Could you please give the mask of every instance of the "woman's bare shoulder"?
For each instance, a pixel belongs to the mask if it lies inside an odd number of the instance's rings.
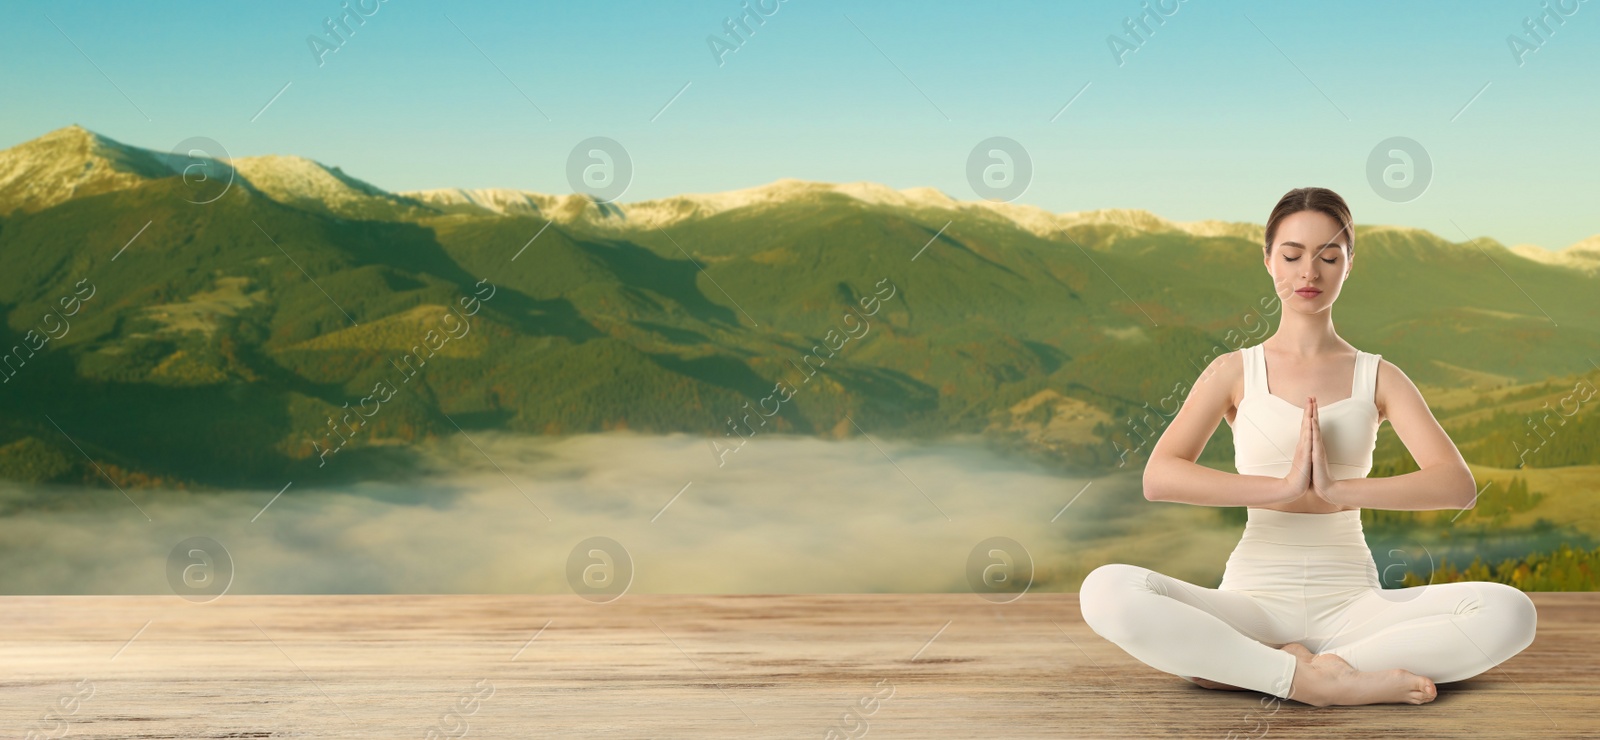
[[[1389,418],[1388,411],[1392,400],[1409,396],[1420,396],[1420,392],[1408,375],[1392,362],[1379,356],[1378,368],[1374,382],[1373,402],[1379,413],[1379,423]]]
[[[1218,398],[1226,400],[1225,408],[1231,409],[1236,407],[1242,396],[1243,374],[1242,348],[1217,355],[1212,359],[1195,384],[1196,390],[1210,394],[1216,394]]]

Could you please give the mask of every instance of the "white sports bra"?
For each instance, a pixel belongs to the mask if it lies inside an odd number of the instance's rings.
[[[1283,478],[1289,473],[1298,440],[1304,409],[1268,392],[1267,373],[1263,345],[1240,349],[1244,372],[1244,390],[1232,426],[1236,471],[1241,474]],[[1375,386],[1381,355],[1358,351],[1350,398],[1319,406],[1320,429],[1332,478],[1366,478],[1372,467],[1377,434],[1381,421],[1375,402]]]

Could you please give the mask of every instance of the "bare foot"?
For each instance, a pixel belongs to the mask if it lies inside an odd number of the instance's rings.
[[[1190,680],[1203,688],[1215,690],[1240,691],[1247,690],[1242,688],[1198,677],[1191,677]]]
[[[1300,643],[1289,643],[1279,648],[1294,655],[1298,658],[1302,658],[1308,660],[1316,656],[1310,650]]]
[[[1437,698],[1437,688],[1432,680],[1402,669],[1364,672],[1356,670],[1340,657],[1331,653],[1313,655],[1302,645],[1292,643],[1280,648],[1296,656],[1297,663],[1289,698],[1313,706],[1340,706],[1392,703],[1424,704]]]

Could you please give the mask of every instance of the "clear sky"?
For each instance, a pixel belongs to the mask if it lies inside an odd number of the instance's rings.
[[[739,0],[505,3],[360,0],[376,10],[338,44],[323,21],[345,11],[336,0],[114,3],[59,1],[6,3],[0,10],[0,148],[73,123],[129,144],[165,151],[192,135],[217,139],[231,155],[296,154],[324,162],[389,190],[447,187],[505,187],[565,194],[567,153],[583,138],[607,135],[626,146],[636,171],[622,201],[751,187],[783,178],[935,187],[961,200],[977,198],[966,176],[967,155],[981,139],[1005,135],[1023,144],[1033,160],[1033,181],[1017,201],[1056,211],[1139,207],[1174,220],[1223,219],[1261,223],[1282,192],[1304,184],[1331,187],[1349,199],[1357,222],[1417,226],[1457,241],[1476,235],[1556,249],[1600,232],[1593,207],[1600,153],[1592,132],[1600,115],[1600,3],[1548,0],[1572,11],[1538,40],[1523,25],[1546,7],[1530,0],[1332,4],[1169,0],[1154,33],[1130,36],[1123,20],[1145,12],[1140,2],[839,2],[832,0],[749,0],[777,9],[739,43],[726,34],[724,20],[745,12]],[[1405,203],[1386,199],[1367,181],[1368,155],[1380,141],[1396,136],[1413,138],[1428,151],[1434,173],[1423,195]],[[706,39],[715,35],[738,47],[717,59]],[[1512,35],[1528,44],[1519,61],[1507,41]],[[309,36],[339,50],[314,55]],[[1119,64],[1108,38],[1126,43]]]

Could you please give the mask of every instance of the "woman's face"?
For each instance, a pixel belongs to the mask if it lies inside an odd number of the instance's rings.
[[[1289,215],[1280,222],[1270,256],[1264,261],[1274,282],[1275,290],[1285,307],[1303,313],[1312,313],[1328,309],[1336,299],[1351,267],[1347,236],[1341,233],[1341,225],[1333,218],[1319,211],[1307,210]]]

